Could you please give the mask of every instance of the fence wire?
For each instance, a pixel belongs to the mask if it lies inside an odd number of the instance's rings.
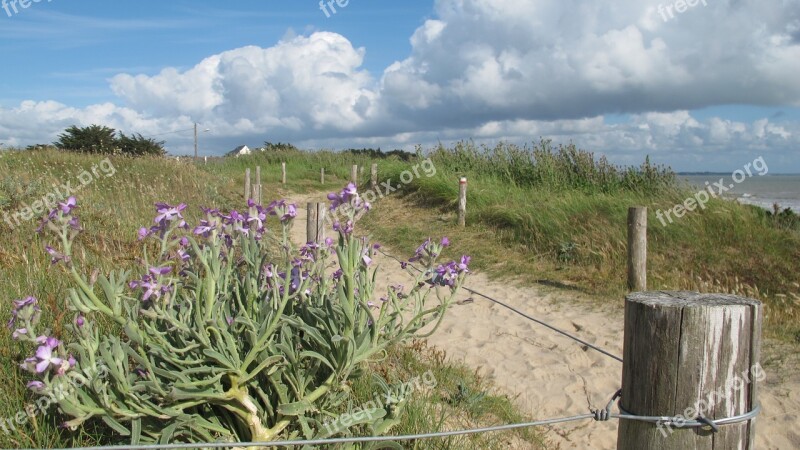
[[[608,351],[586,341],[568,332],[529,315],[524,312],[501,301],[493,298],[487,295],[470,288],[463,286],[464,290],[510,310],[515,313],[529,320],[539,324],[553,331],[571,339],[587,347],[597,351],[619,362],[623,362],[622,358],[613,354]],[[387,257],[396,261],[407,264],[415,270],[422,272],[422,270],[392,255],[387,253],[382,250],[377,251]]]

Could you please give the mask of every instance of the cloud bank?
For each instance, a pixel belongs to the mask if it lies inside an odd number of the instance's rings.
[[[371,74],[362,67],[367,48],[357,48],[343,35],[321,31],[309,35],[288,37],[269,48],[249,46],[211,55],[185,71],[167,67],[154,76],[120,73],[108,81],[119,102],[76,108],[54,102],[24,102],[14,108],[0,108],[0,137],[8,136],[8,145],[30,143],[52,137],[69,125],[103,124],[148,135],[184,129],[196,121],[212,127],[219,142],[280,140],[320,147],[375,145],[398,147],[455,139],[530,141],[542,136],[564,141],[570,140],[587,149],[608,154],[621,162],[639,162],[643,153],[681,155],[687,160],[714,161],[739,153],[772,152],[782,158],[790,157],[800,146],[800,124],[768,118],[745,122],[717,118],[695,119],[690,111],[717,105],[800,107],[800,0],[764,3],[753,0],[710,0],[678,13],[672,4],[654,1],[619,0],[612,3],[596,0],[438,0],[433,15],[411,35],[412,52],[404,59],[393,63],[380,74]],[[673,17],[664,14],[663,6],[672,6]]]

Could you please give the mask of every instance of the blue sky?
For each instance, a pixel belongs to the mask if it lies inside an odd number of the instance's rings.
[[[574,143],[621,164],[639,164],[645,156],[683,171],[733,170],[760,156],[784,173],[800,171],[800,2],[713,1],[678,12],[676,4],[661,0],[561,0],[423,0],[397,2],[350,0],[327,18],[317,1],[277,0],[195,1],[59,0],[32,2],[27,8],[7,0],[0,12],[3,76],[0,80],[0,142],[7,146],[51,142],[66,126],[99,123],[124,131],[159,136],[174,155],[192,152],[191,126],[195,121],[212,130],[202,136],[202,153],[219,155],[242,143],[257,147],[265,141],[290,141],[304,148],[380,147],[386,150],[470,139],[490,145],[502,140],[521,144],[549,137],[558,143]]]

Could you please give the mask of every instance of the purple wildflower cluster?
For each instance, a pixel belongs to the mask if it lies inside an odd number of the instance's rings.
[[[142,301],[147,302],[155,299],[159,299],[173,290],[169,280],[164,277],[173,271],[171,267],[150,267],[147,273],[139,280],[130,281],[129,286],[132,289],[143,289]]]
[[[365,213],[371,209],[371,204],[360,197],[355,184],[351,182],[340,193],[329,193],[327,197],[331,202],[330,211],[334,213],[335,220],[333,226],[334,230],[345,236],[349,236],[353,234],[355,222],[359,213]],[[339,216],[344,216],[340,220]]]
[[[435,285],[455,287],[462,275],[469,273],[469,264],[471,260],[471,256],[463,255],[459,261],[451,261],[445,264],[440,264],[434,269],[429,269],[433,274],[429,282]],[[417,248],[414,255],[406,262],[401,262],[401,267],[405,269],[411,264],[417,262],[421,262],[430,267],[441,254],[444,248],[449,247],[450,242],[448,237],[443,237],[439,243],[434,243],[430,237]]]
[[[66,201],[60,203],[44,217],[36,231],[41,234],[46,230],[53,232],[61,238],[62,243],[66,241],[71,241],[81,230],[79,219],[73,211],[78,207],[76,197],[69,197]],[[44,248],[51,258],[51,264],[54,265],[62,261],[68,265],[71,261],[69,255],[62,253],[49,245]]]
[[[28,297],[24,299],[14,301],[10,320],[7,325],[10,330],[16,328],[12,335],[14,340],[24,341],[39,344],[34,356],[25,359],[20,367],[28,371],[39,374],[45,373],[52,368],[55,376],[61,376],[76,365],[76,359],[71,355],[63,356],[63,347],[61,341],[54,337],[48,336],[33,337],[33,328],[38,322],[41,314],[41,310],[38,305],[38,300],[34,297]],[[44,384],[39,381],[31,381],[27,386],[35,391],[43,388]]]

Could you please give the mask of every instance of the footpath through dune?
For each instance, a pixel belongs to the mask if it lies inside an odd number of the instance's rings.
[[[427,342],[446,352],[449,359],[462,362],[491,379],[500,391],[514,399],[516,404],[534,420],[588,413],[590,409],[603,408],[620,385],[622,364],[617,361],[478,296],[462,291],[437,332]],[[468,287],[503,302],[536,318],[571,333],[618,356],[622,356],[623,312],[621,306],[602,308],[581,294],[549,288],[524,286],[505,281],[493,281],[481,273],[474,273],[466,283]],[[760,449],[781,449],[800,448],[800,375],[796,372],[771,373],[771,366],[765,365],[767,377],[759,389],[762,412],[756,423],[756,447]],[[547,436],[556,449],[616,449],[617,421],[599,422],[588,420],[547,427]],[[378,254],[373,262],[380,265],[375,293],[384,292],[389,285],[409,284],[410,278],[394,259]],[[305,243],[306,203],[310,201],[325,202],[324,194],[291,197],[298,206],[298,216],[292,231],[292,240],[298,244]],[[402,258],[408,258],[413,249],[400,250],[383,247],[387,253]],[[334,236],[333,230],[327,230],[327,236]]]

